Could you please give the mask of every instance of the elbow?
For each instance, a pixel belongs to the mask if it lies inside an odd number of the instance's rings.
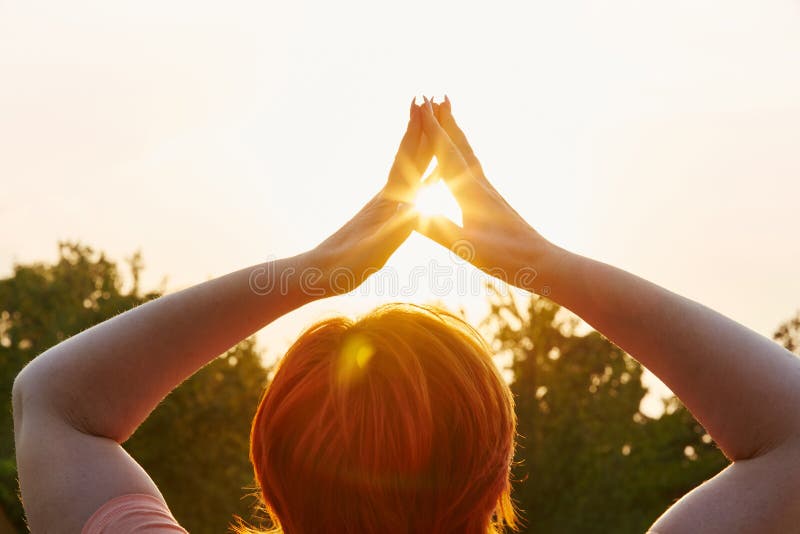
[[[110,421],[101,410],[91,410],[96,403],[89,402],[82,394],[70,390],[70,381],[65,379],[55,380],[58,371],[52,365],[48,365],[40,356],[25,367],[17,374],[12,387],[12,408],[14,431],[16,438],[21,434],[25,418],[30,421],[37,420],[59,421],[82,433],[111,439],[121,444],[130,437],[135,429],[119,429],[115,421]]]
[[[43,404],[47,399],[46,391],[42,391],[41,385],[43,382],[40,376],[39,366],[35,364],[36,360],[30,362],[18,373],[13,382],[12,389],[12,411],[14,428],[15,434],[19,433],[25,411],[29,414]],[[30,406],[35,398],[37,406]]]

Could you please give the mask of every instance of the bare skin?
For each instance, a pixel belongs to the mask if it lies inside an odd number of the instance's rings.
[[[33,532],[77,532],[96,509],[113,497],[130,493],[144,493],[163,498],[148,474],[120,447],[167,393],[216,356],[270,322],[312,300],[350,290],[379,268],[415,228],[445,247],[464,241],[474,250],[474,265],[532,292],[548,289],[549,297],[572,310],[652,370],[674,390],[714,438],[733,463],[720,474],[693,491],[668,510],[652,527],[656,533],[790,532],[800,521],[800,508],[794,503],[800,494],[800,416],[794,408],[800,400],[800,361],[778,345],[709,309],[623,271],[564,250],[541,237],[491,185],[453,116],[449,101],[435,107],[428,101],[420,108],[412,105],[411,118],[386,185],[350,222],[316,248],[298,256],[250,267],[147,303],[81,333],[40,355],[16,378],[13,392],[15,436],[20,483],[29,524]],[[413,198],[424,170],[435,152],[441,174],[462,207],[464,227],[441,218],[421,220],[403,205]],[[259,291],[269,277],[287,273],[314,273],[309,279],[292,276],[283,291]],[[337,270],[351,273],[351,277],[336,278]],[[536,277],[516,275],[534,270]]]
[[[79,532],[92,513],[110,499],[129,493],[145,493],[164,500],[151,478],[120,446],[169,392],[212,359],[282,315],[313,300],[348,290],[380,267],[413,230],[416,216],[403,201],[412,199],[432,153],[422,134],[419,108],[412,104],[410,120],[388,179],[378,194],[351,220],[315,249],[298,256],[246,268],[144,304],[71,338],[40,355],[16,377],[13,392],[15,439],[21,492],[29,527],[34,532]],[[294,272],[284,290],[261,291],[270,277]],[[335,269],[345,268],[353,276],[335,277]]]
[[[711,480],[698,487],[665,512],[651,528],[658,533],[782,533],[794,531],[800,523],[800,410],[800,360],[784,348],[710,309],[617,268],[566,251],[545,240],[518,215],[488,181],[465,136],[453,118],[448,99],[436,109],[428,103],[422,107],[424,131],[432,141],[440,171],[465,213],[463,228],[441,217],[421,221],[418,230],[448,248],[458,240],[467,240],[475,250],[476,266],[504,274],[509,283],[515,281],[514,273],[525,267],[532,267],[539,273],[532,283],[519,286],[532,292],[546,286],[549,298],[570,309],[651,370],[672,389],[707,430],[733,464]]]

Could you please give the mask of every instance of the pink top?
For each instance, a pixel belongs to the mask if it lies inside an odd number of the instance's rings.
[[[129,494],[114,498],[108,501],[91,516],[82,529],[82,534],[125,534],[136,533],[161,534],[188,533],[184,528],[180,526],[165,503],[154,496],[145,494]]]

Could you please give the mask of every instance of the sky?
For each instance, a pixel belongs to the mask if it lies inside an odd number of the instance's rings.
[[[734,0],[502,2],[341,2],[76,1],[0,1],[0,276],[9,275],[15,263],[55,259],[58,240],[79,240],[121,260],[140,249],[145,260],[144,286],[176,290],[248,265],[309,250],[352,216],[383,184],[403,131],[411,97],[447,95],[490,180],[540,233],[561,246],[616,265],[708,305],[767,336],[800,307],[798,208],[800,189],[800,1]],[[446,266],[469,278],[476,274],[426,239],[414,234],[386,265],[407,290],[402,295],[383,288],[314,303],[272,324],[260,333],[259,342],[273,358],[312,321],[336,313],[358,314],[386,300],[441,301],[477,321],[485,311],[483,292],[462,291],[441,296],[428,277],[410,283],[414,266]]]

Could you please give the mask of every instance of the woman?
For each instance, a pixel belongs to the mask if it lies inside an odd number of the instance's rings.
[[[20,373],[14,384],[14,419],[20,486],[32,532],[181,532],[153,481],[120,446],[168,392],[215,356],[282,315],[310,301],[350,290],[381,265],[415,228],[447,248],[466,241],[474,248],[474,265],[524,289],[542,292],[576,313],[654,372],[676,393],[708,431],[733,464],[674,504],[651,528],[658,533],[795,532],[800,521],[800,381],[800,361],[780,346],[711,310],[621,270],[566,251],[545,240],[520,217],[489,183],[466,139],[452,117],[449,100],[437,107],[427,100],[420,108],[412,104],[411,118],[386,185],[349,223],[312,251],[234,273],[152,301],[71,338],[38,357]],[[515,423],[510,393],[491,364],[489,351],[474,331],[453,316],[425,308],[389,305],[355,323],[338,318],[312,327],[289,349],[262,400],[252,427],[251,457],[266,506],[286,532],[484,532],[514,522],[508,482]],[[463,208],[463,228],[443,218],[419,220],[407,206],[434,153],[442,176]]]

